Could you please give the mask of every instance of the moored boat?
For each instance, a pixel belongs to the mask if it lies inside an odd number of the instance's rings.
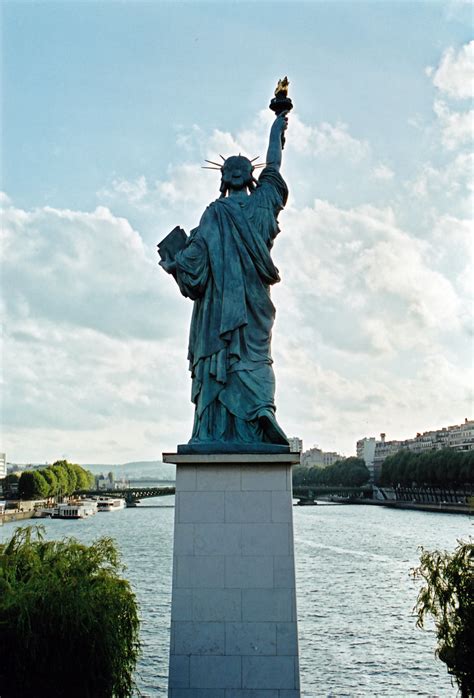
[[[43,507],[36,510],[36,517],[45,518],[76,519],[83,519],[96,514],[98,510],[97,503],[93,500],[81,500],[65,503],[60,503],[52,507]]]
[[[100,512],[107,512],[119,510],[125,508],[126,504],[124,498],[99,497],[97,501],[97,510]]]

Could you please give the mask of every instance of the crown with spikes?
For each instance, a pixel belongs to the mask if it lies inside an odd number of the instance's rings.
[[[225,165],[226,159],[220,153],[219,156],[224,162],[221,164],[205,159],[205,163],[206,162],[213,166],[202,166],[202,169],[218,170],[222,171],[223,166]],[[258,160],[260,156],[257,156],[249,160],[252,165],[252,170],[265,167],[267,163],[258,163],[254,165],[252,164],[257,160]],[[240,152],[238,157],[242,157]]]

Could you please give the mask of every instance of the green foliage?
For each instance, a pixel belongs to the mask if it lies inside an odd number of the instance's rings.
[[[55,496],[58,492],[58,478],[54,472],[51,468],[46,468],[40,471],[46,481],[49,489],[48,494],[50,496]]]
[[[316,467],[296,466],[293,471],[293,482],[294,486],[303,485],[328,485],[358,487],[368,482],[370,474],[363,460],[355,457],[349,457],[349,458],[337,461],[333,465],[323,468]]]
[[[19,481],[20,477],[20,473],[17,472],[13,473],[7,474],[3,481],[3,491],[7,497],[13,497],[18,491]]]
[[[92,473],[86,470],[77,464],[72,464],[64,460],[57,461],[52,465],[42,469],[24,471],[21,475],[19,483],[19,495],[25,499],[40,499],[52,496],[60,495],[64,496],[73,494],[77,490],[86,490],[92,488],[94,483],[94,477]]]
[[[19,494],[21,498],[28,499],[42,499],[47,497],[49,493],[49,487],[48,483],[39,470],[27,470],[29,471],[24,471],[20,477],[19,484]]]
[[[432,450],[422,453],[414,453],[406,449],[400,451],[384,460],[381,471],[380,481],[382,485],[398,485],[409,486],[414,483],[419,486],[450,487],[460,487],[474,483],[474,451],[456,451],[449,448]]]
[[[45,542],[41,527],[18,528],[10,540],[0,546],[0,682],[2,698],[25,698],[36,697],[61,698],[65,695],[75,698],[124,698],[131,695],[134,687],[133,674],[139,652],[139,623],[137,602],[128,582],[119,576],[122,569],[118,552],[111,538],[101,538],[88,547],[72,538]]]
[[[71,494],[73,492],[77,489],[77,477],[75,467],[66,460],[59,460],[61,461],[56,461],[53,465],[62,467],[65,473],[67,482],[67,494]]]
[[[415,610],[418,616],[417,625],[423,627],[426,616],[432,616],[435,623],[438,643],[436,653],[440,660],[446,664],[449,673],[453,675],[464,698],[474,697],[474,663],[473,659],[474,637],[474,543],[470,540],[466,542],[458,541],[458,545],[453,553],[436,551],[430,552],[423,549],[420,558],[420,566],[412,571],[415,578],[422,579],[425,583],[419,593]]]
[[[76,481],[76,485],[75,489],[81,490],[84,489],[88,489],[90,483],[87,471],[80,466],[76,464],[71,465],[75,473]]]
[[[54,472],[58,480],[58,492],[63,495],[68,494],[68,478],[65,470],[63,466],[58,463],[48,467]]]

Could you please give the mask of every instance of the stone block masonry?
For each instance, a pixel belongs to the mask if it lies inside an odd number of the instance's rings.
[[[300,698],[292,510],[291,468],[299,454],[226,454],[200,455],[164,454],[163,461],[177,464],[169,684],[169,698]]]

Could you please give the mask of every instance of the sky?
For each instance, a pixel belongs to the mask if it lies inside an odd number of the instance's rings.
[[[290,115],[281,171],[291,191],[272,253],[282,279],[271,291],[277,314],[272,340],[278,420],[288,436],[300,436],[305,446],[353,455],[357,439],[385,432],[390,440],[472,419],[472,254],[473,4],[461,1],[281,2],[168,2],[112,1],[2,2],[1,190],[2,214],[2,450],[10,462],[50,462],[63,457],[78,463],[114,463],[156,459],[190,438],[193,414],[186,354],[192,302],[181,296],[172,278],[157,266],[156,244],[175,226],[195,228],[206,206],[218,196],[219,173],[201,169],[205,160],[239,153],[264,157],[272,115],[268,106],[278,79],[288,74],[294,108]]]

